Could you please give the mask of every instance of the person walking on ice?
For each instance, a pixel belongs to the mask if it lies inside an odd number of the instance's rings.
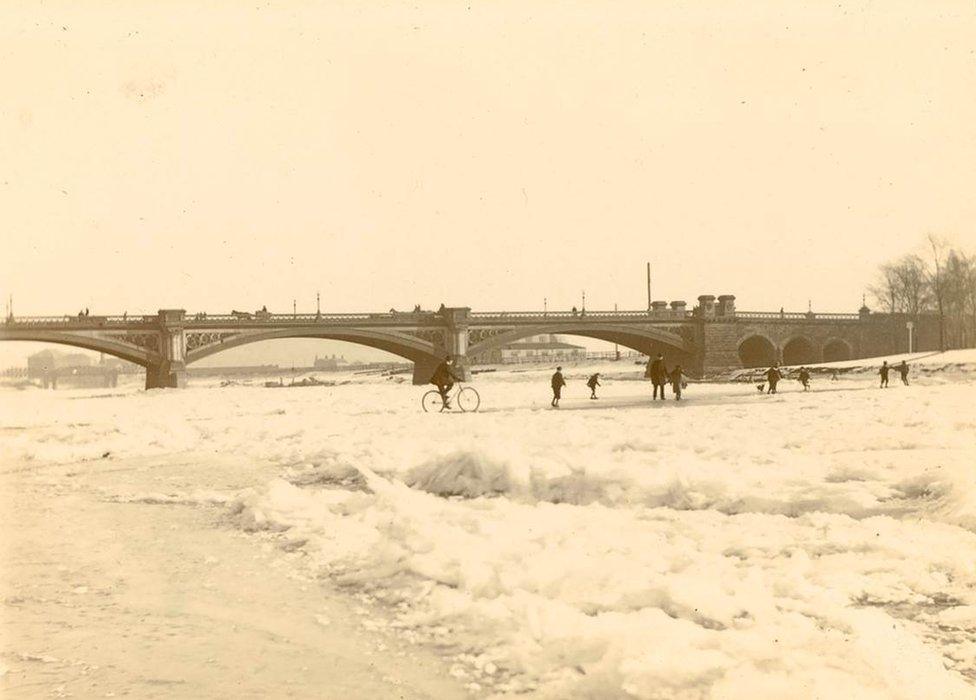
[[[675,399],[677,401],[681,401],[681,394],[683,379],[682,369],[679,363],[673,369],[670,374],[670,379]],[[662,395],[663,393],[663,387],[662,389]]]
[[[663,355],[658,353],[656,359],[650,361],[645,375],[651,379],[653,386],[653,400],[657,399],[658,395],[658,390],[660,390],[660,399],[665,400],[664,391],[668,376],[664,361]]]
[[[777,393],[777,383],[782,377],[777,365],[773,365],[766,373],[766,375],[768,386],[766,393],[769,394],[773,394]]]
[[[561,390],[566,384],[566,382],[561,371],[562,369],[560,365],[552,376],[551,381],[551,385],[553,393],[553,397],[550,406],[558,408],[561,395]]]
[[[886,388],[888,385],[889,377],[889,373],[890,367],[885,359],[879,371],[880,377],[880,388]]]
[[[591,389],[591,394],[590,399],[597,399],[596,392],[595,390],[597,386],[601,386],[599,379],[599,373],[595,373],[591,375],[587,382],[587,386]]]
[[[897,369],[900,375],[902,381],[904,385],[909,386],[908,378],[909,368],[905,360],[903,360],[900,365],[897,366]]]
[[[809,388],[810,378],[810,373],[805,367],[801,367],[798,375],[798,379],[806,392]]]

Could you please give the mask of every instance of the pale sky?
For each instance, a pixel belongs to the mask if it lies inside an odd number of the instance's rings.
[[[699,294],[734,293],[740,309],[776,309],[855,311],[880,262],[913,250],[932,231],[972,250],[976,245],[976,2],[546,2],[157,2],[8,2],[0,6],[0,294],[13,294],[17,314],[151,312],[163,307],[224,312],[236,309],[313,310],[318,289],[324,310],[349,311],[464,305],[483,310],[572,307],[585,289],[588,309],[645,307],[644,261],[654,265],[654,298],[695,300]]]

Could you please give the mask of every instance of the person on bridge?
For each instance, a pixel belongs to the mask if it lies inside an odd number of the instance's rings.
[[[668,374],[663,356],[663,354],[659,353],[653,361],[649,361],[649,363],[646,375],[651,379],[653,387],[653,394],[652,401],[658,398],[658,390],[660,390],[660,399],[665,400],[665,386],[668,380]]]
[[[879,370],[880,378],[880,388],[887,388],[888,384],[889,376],[889,372],[890,368],[886,360],[885,360]]]
[[[553,397],[551,403],[551,407],[559,407],[559,401],[561,397],[561,390],[566,384],[566,382],[561,371],[562,369],[560,365],[552,376],[551,381],[551,386],[553,393]]]
[[[769,394],[773,394],[777,393],[777,387],[778,381],[783,377],[777,365],[774,365],[767,370],[766,375],[768,386],[766,393]]]
[[[591,375],[587,382],[587,386],[591,389],[591,394],[590,399],[597,399],[596,392],[595,390],[597,386],[601,386],[599,379],[600,373],[595,373]]]
[[[436,386],[441,396],[443,404],[445,408],[451,408],[448,394],[453,387],[455,382],[460,381],[460,379],[453,370],[451,357],[446,358],[438,365],[430,379],[430,383]]]
[[[683,379],[682,367],[678,363],[672,370],[669,375],[675,400],[681,400],[681,394]],[[662,388],[662,399],[663,397],[663,386]]]
[[[810,375],[809,371],[805,367],[801,367],[799,371],[798,379],[806,392],[809,389]]]
[[[909,386],[908,378],[909,368],[905,360],[903,360],[900,365],[897,366],[897,369],[900,375],[902,381],[904,385]]]

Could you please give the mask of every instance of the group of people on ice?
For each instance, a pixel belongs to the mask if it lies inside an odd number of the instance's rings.
[[[908,379],[909,367],[904,359],[899,365],[893,367],[885,360],[879,370],[880,378],[880,387],[884,388],[888,386],[890,370],[895,369],[899,374],[904,385],[909,385]],[[777,386],[779,381],[784,378],[783,374],[778,365],[774,365],[765,372],[766,382],[756,386],[761,393],[764,389],[767,394],[777,394]],[[807,368],[800,366],[796,377],[803,387],[805,391],[809,389],[811,374]],[[836,379],[836,370],[832,378]]]
[[[653,386],[652,400],[665,400],[665,387],[670,384],[675,400],[680,400],[682,389],[685,385],[683,371],[680,364],[668,371],[663,356],[660,352],[655,359],[649,361],[645,373],[645,378],[649,378]],[[765,373],[765,382],[756,386],[761,393],[776,394],[779,381],[785,377],[778,364],[774,364]],[[879,371],[881,379],[881,387],[887,387],[890,369],[895,369],[900,375],[903,384],[907,386],[909,369],[907,362],[903,360],[899,365],[892,367],[885,360]],[[551,403],[552,407],[558,407],[562,389],[566,384],[561,367],[557,367],[556,372],[552,375],[551,384],[553,395]],[[802,365],[797,371],[796,378],[807,392],[810,387],[811,371]],[[595,373],[588,378],[587,385],[591,391],[590,399],[596,399],[596,387],[600,386],[599,373]],[[836,370],[831,378],[837,379]]]
[[[684,383],[684,375],[680,364],[676,364],[670,371],[667,370],[662,353],[658,353],[655,359],[649,360],[645,373],[645,378],[649,378],[653,386],[653,395],[652,400],[665,399],[665,387],[670,384],[675,400],[681,400],[681,393]]]
[[[684,375],[680,364],[676,365],[668,372],[664,360],[663,355],[659,353],[655,359],[649,361],[645,373],[645,377],[651,380],[653,387],[653,398],[665,400],[665,386],[670,385],[675,399],[680,401],[682,388],[685,384]],[[553,396],[550,405],[558,408],[562,389],[567,384],[560,365],[550,379]],[[600,373],[594,373],[587,379],[587,385],[591,391],[590,400],[597,399],[596,388],[601,385],[599,381]]]
[[[889,373],[892,368],[888,364],[886,359],[879,370],[880,378],[880,388],[884,388],[888,387]],[[898,372],[904,385],[909,385],[908,379],[909,367],[904,359],[900,364],[894,367]]]
[[[653,388],[652,400],[665,400],[665,387],[670,384],[675,400],[681,400],[682,390],[686,384],[684,374],[680,364],[676,364],[670,371],[666,367],[663,355],[659,352],[656,357],[648,362],[644,376],[651,381]],[[450,407],[448,393],[459,378],[454,372],[449,359],[440,364],[429,382],[437,387],[446,406]],[[784,378],[784,373],[776,363],[765,372],[765,382],[757,385],[757,389],[768,394],[776,394],[779,381]],[[887,387],[890,369],[894,369],[900,374],[903,384],[908,385],[909,367],[904,360],[898,365],[892,368],[885,360],[879,370],[882,388]],[[552,399],[551,406],[558,409],[563,387],[567,384],[560,365],[551,378]],[[811,375],[809,368],[802,366],[798,369],[796,377],[805,391],[809,390]],[[586,385],[591,390],[590,399],[597,399],[596,389],[600,386],[600,373],[595,373],[589,376]],[[836,370],[833,376],[836,380]]]

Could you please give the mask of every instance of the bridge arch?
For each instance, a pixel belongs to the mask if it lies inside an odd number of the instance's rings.
[[[188,351],[186,355],[187,365],[217,353],[248,344],[276,339],[299,338],[314,338],[343,341],[366,346],[385,351],[416,363],[427,364],[440,361],[445,355],[444,351],[433,343],[403,334],[369,330],[336,328],[326,330],[318,329],[286,328],[267,331],[243,332],[224,339],[220,342],[212,343]]]
[[[789,366],[812,364],[820,361],[819,353],[813,343],[806,336],[794,336],[785,342],[782,349],[782,360],[784,365]]]
[[[0,334],[0,340],[46,343],[69,346],[103,353],[144,367],[148,367],[159,363],[161,359],[158,353],[147,349],[114,340],[109,338],[46,330],[39,332],[28,330],[2,330]]]
[[[844,339],[834,337],[827,340],[823,345],[822,354],[824,362],[833,362],[849,360],[853,358],[853,352],[850,344]]]
[[[484,336],[493,329],[480,329],[470,332],[476,340],[469,345],[468,357],[477,357],[523,339],[539,335],[572,335],[592,338],[618,344],[646,354],[665,349],[690,357],[696,352],[694,346],[679,335],[660,328],[650,327],[643,328],[601,323],[582,321],[559,324],[550,323],[543,326],[528,326],[503,330],[493,335]]]
[[[769,366],[777,362],[777,353],[775,344],[763,334],[755,333],[743,339],[739,344],[737,349],[739,360],[743,367],[748,368]]]

